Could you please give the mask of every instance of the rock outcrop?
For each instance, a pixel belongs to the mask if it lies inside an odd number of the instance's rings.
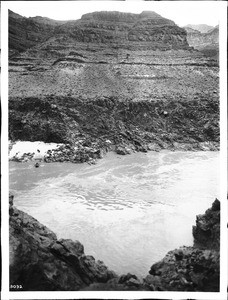
[[[160,49],[164,50],[173,49],[189,49],[186,37],[186,31],[180,28],[172,21],[164,18],[154,12],[146,11],[139,14],[116,12],[96,12],[83,15],[80,20],[70,21],[57,21],[46,18],[38,17],[28,18],[22,17],[10,11],[9,14],[9,45],[11,50],[23,51],[49,39],[51,37],[55,37],[63,34],[72,38],[77,42],[111,44],[123,48],[142,48],[142,43],[147,42],[143,47],[150,49]]]
[[[189,45],[193,47],[198,50],[206,56],[211,57],[218,60],[219,56],[219,26],[215,26],[213,29],[213,27],[207,31],[201,31],[193,29],[190,27],[184,27],[187,32],[187,38]]]
[[[10,34],[9,32],[10,49],[22,52],[11,56],[9,62],[9,133],[11,141],[24,140],[52,142],[70,144],[72,150],[66,160],[71,161],[86,161],[93,156],[93,149],[102,151],[115,150],[122,155],[136,151],[168,149],[175,150],[217,150],[219,146],[219,72],[218,63],[213,59],[205,57],[198,51],[193,50],[188,44],[185,30],[179,27],[172,21],[164,18],[154,12],[144,12],[137,14],[114,12],[96,12],[85,15],[79,20],[60,23],[56,21],[39,17],[27,19],[10,13],[9,22]],[[47,161],[57,160],[64,161],[65,154],[53,159],[49,154]],[[92,152],[87,148],[86,144],[92,144]],[[80,155],[73,150],[79,146]],[[110,145],[106,146],[106,140],[111,141]],[[20,43],[26,46],[20,50]],[[81,145],[85,148],[81,152]]]
[[[194,247],[182,247],[173,251],[171,251],[159,262],[153,265],[149,271],[150,275],[145,278],[145,285],[152,290],[163,290],[174,291],[178,290],[185,291],[201,291],[208,292],[219,291],[220,265],[220,255],[219,251],[220,241],[220,202],[216,199],[212,205],[212,207],[206,211],[204,215],[197,216],[196,221],[196,226],[193,226]]]
[[[58,240],[55,234],[46,227],[41,224],[35,219],[13,206],[13,197],[11,194],[10,199],[10,218],[9,222],[10,226],[10,285],[12,291],[24,290],[35,291],[69,291],[78,290],[84,288],[92,283],[99,282],[105,283],[110,279],[116,277],[115,273],[109,270],[102,261],[97,261],[91,256],[85,256],[83,246],[80,242],[76,241],[61,239]]]
[[[205,214],[197,217],[196,227],[193,227],[193,233],[195,240],[193,247],[182,247],[169,252],[161,261],[153,265],[150,270],[148,275],[142,280],[135,275],[129,273],[119,276],[105,266],[103,262],[97,261],[91,256],[85,255],[83,246],[80,242],[76,241],[61,239],[58,240],[55,234],[35,219],[13,206],[13,195],[10,195],[9,201],[10,223],[10,285],[12,291],[18,290],[31,291],[69,291],[80,290],[93,291],[97,290],[120,291],[140,290],[145,291],[203,291],[210,292],[219,291],[219,273],[220,265],[219,261],[220,219],[220,204],[218,200],[213,203],[212,208],[207,210]],[[209,237],[207,241],[205,235]]]
[[[136,102],[119,100],[115,97],[96,99],[85,104],[84,100],[71,97],[48,97],[44,99],[36,98],[14,98],[9,101],[9,135],[11,140],[24,140],[62,143],[69,144],[64,147],[47,155],[46,161],[50,162],[55,157],[56,161],[84,162],[91,158],[101,158],[106,151],[115,150],[119,154],[127,154],[133,151],[142,151],[167,149],[174,150],[217,150],[219,146],[219,124],[217,118],[219,107],[219,99],[205,99],[200,96],[190,102],[183,100],[138,101]],[[203,111],[205,118],[200,118]]]
[[[213,249],[219,251],[220,247],[220,204],[219,200],[216,199],[213,204],[211,208],[206,211],[204,215],[198,215],[196,221],[196,226],[193,226],[193,228],[194,246],[201,249]]]
[[[219,291],[219,276],[220,272],[219,265],[219,252],[212,250],[202,250],[192,247],[182,247],[177,250],[169,252],[162,261],[155,264],[151,267],[150,274],[145,279],[145,285],[153,291],[201,291],[208,292]]]

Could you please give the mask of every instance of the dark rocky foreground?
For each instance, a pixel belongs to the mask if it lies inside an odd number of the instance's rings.
[[[97,261],[91,256],[85,255],[83,246],[80,242],[76,241],[61,239],[58,240],[55,234],[32,217],[13,206],[13,197],[11,194],[10,199],[10,282],[12,291],[45,291],[104,290],[112,291],[116,290],[171,291],[219,291],[219,265],[220,217],[220,202],[216,199],[211,208],[206,211],[204,215],[197,215],[196,226],[193,226],[194,247],[182,247],[169,252],[161,261],[152,266],[147,276],[141,280],[134,275],[129,273],[119,276],[105,266],[103,262]]]

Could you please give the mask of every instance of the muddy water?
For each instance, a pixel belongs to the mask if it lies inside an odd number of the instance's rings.
[[[195,222],[196,214],[203,213],[211,204],[215,197],[219,197],[219,154],[215,152],[164,152],[137,153],[127,156],[120,156],[110,153],[95,165],[62,163],[43,164],[40,168],[34,168],[33,163],[18,163],[10,162],[10,189],[15,193],[15,205],[20,209],[27,212],[54,231],[59,238],[70,238],[74,240],[78,240],[84,245],[86,254],[92,255],[97,259],[103,260],[108,267],[118,273],[130,272],[140,276],[145,276],[148,272],[151,265],[160,259],[170,250],[183,245],[192,245],[192,226]]]

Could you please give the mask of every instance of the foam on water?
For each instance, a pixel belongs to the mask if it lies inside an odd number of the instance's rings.
[[[16,155],[19,159],[24,153],[35,153],[35,157],[41,156],[39,157],[41,158],[46,154],[48,150],[56,149],[57,147],[61,145],[62,144],[52,143],[46,143],[38,141],[33,142],[29,141],[18,141],[12,145],[12,148],[9,153],[9,159],[10,159]],[[36,151],[39,150],[39,153]]]
[[[110,153],[96,165],[63,163],[43,164],[41,168],[34,168],[32,163],[20,163],[10,162],[10,189],[15,193],[15,206],[27,212],[54,231],[59,238],[69,238],[80,241],[85,247],[85,253],[92,255],[97,259],[103,260],[108,267],[119,273],[131,272],[139,276],[146,276],[152,264],[162,258],[170,250],[183,245],[192,245],[192,227],[195,223],[195,215],[203,213],[211,204],[215,197],[219,197],[219,155],[215,152],[163,152],[136,153],[128,156],[120,156]]]

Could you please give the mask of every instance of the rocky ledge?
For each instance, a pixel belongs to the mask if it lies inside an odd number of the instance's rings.
[[[80,242],[67,239],[57,239],[56,235],[46,227],[39,223],[37,220],[13,206],[13,196],[10,194],[10,276],[11,290],[18,290],[18,286],[23,290],[35,290],[39,291],[46,290],[69,291],[82,289],[94,282],[106,282],[110,279],[116,276],[114,272],[108,270],[102,261],[97,261],[91,256],[84,255],[84,247]]]
[[[13,196],[10,194],[10,218],[9,222],[10,226],[10,286],[12,291],[24,290],[25,291],[59,291],[88,290],[133,290],[156,291],[219,291],[219,251],[220,229],[220,202],[216,199],[213,204],[212,208],[208,209],[204,215],[197,216],[196,226],[193,227],[194,247],[184,247],[171,251],[159,262],[153,265],[150,270],[148,275],[142,280],[130,273],[119,276],[105,266],[103,262],[97,261],[91,256],[85,255],[83,245],[78,241],[74,241],[67,239],[58,239],[54,233],[35,219],[27,214],[17,209],[13,204]]]
[[[206,292],[215,291],[219,291],[220,253],[219,255],[220,243],[220,202],[216,199],[210,208],[202,215],[198,215],[196,218],[196,226],[193,226],[194,247],[182,247],[176,250],[170,252],[159,262],[153,265],[149,271],[150,275],[145,278],[145,284],[151,288],[151,290],[185,291],[202,291]]]

